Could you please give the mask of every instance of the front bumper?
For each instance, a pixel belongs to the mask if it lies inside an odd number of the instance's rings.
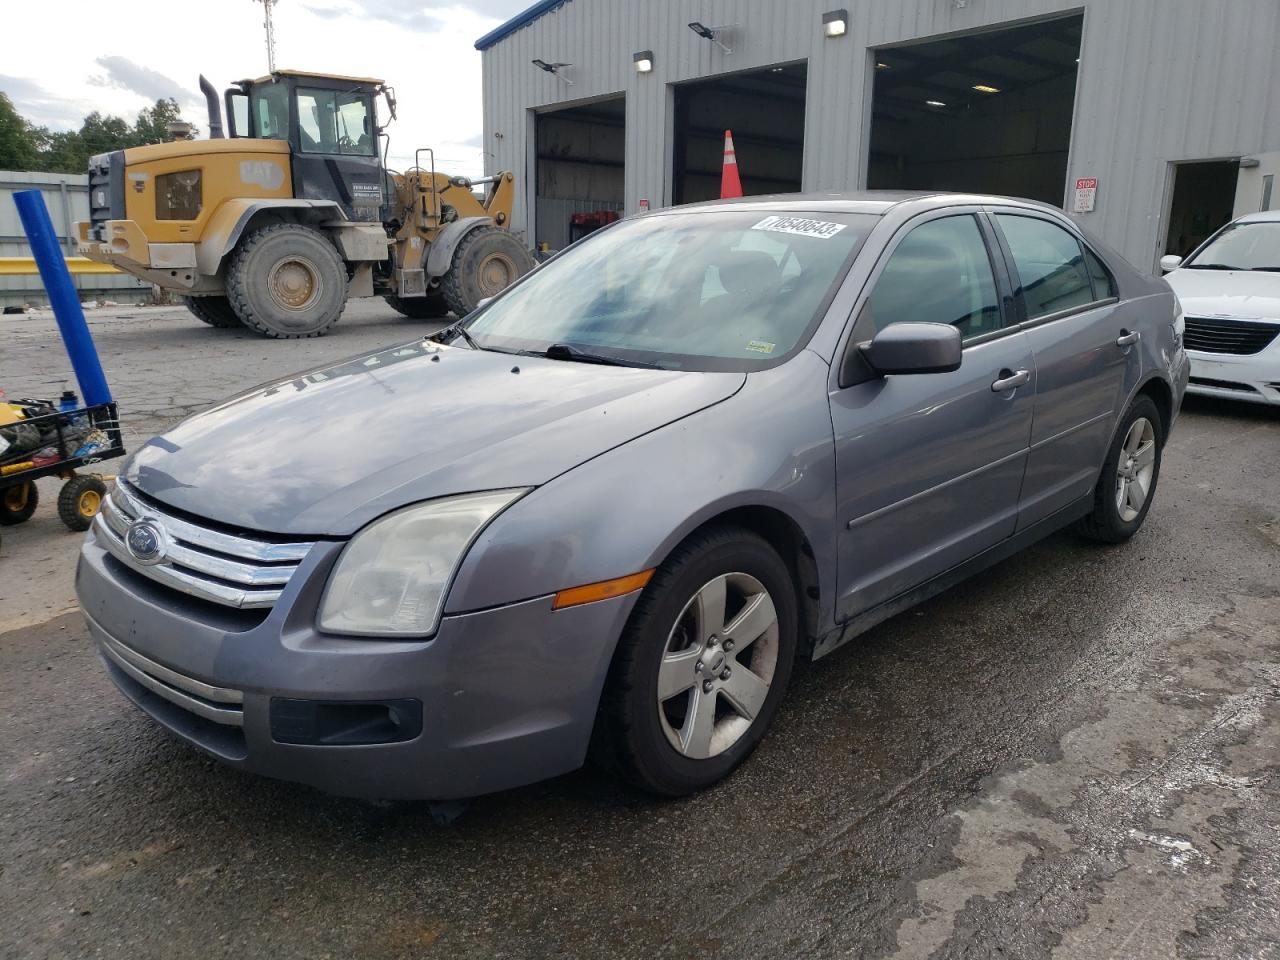
[[[164,288],[184,293],[205,289],[209,285],[198,269],[195,243],[150,243],[144,231],[133,220],[108,220],[96,225],[84,220],[76,223],[78,253],[88,259],[113,265],[123,271]]]
[[[1187,393],[1264,404],[1280,404],[1280,338],[1259,353],[1243,356],[1187,350],[1191,362],[1191,375]]]
[[[266,776],[308,784],[330,793],[360,797],[446,799],[474,796],[527,784],[576,769],[583,764],[600,695],[616,641],[635,600],[635,594],[553,612],[551,596],[443,619],[435,636],[425,641],[399,642],[330,637],[313,630],[314,610],[341,544],[320,543],[301,565],[277,605],[262,619],[188,598],[134,574],[104,551],[90,532],[81,553],[75,584],[91,635],[114,682],[129,699],[170,732],[229,765]],[[325,702],[414,701],[421,704],[421,732],[406,741],[356,745],[282,743],[272,734],[272,700]]]

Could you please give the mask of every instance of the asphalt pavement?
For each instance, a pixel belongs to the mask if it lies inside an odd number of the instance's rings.
[[[689,800],[657,803],[592,770],[471,803],[451,827],[436,826],[425,804],[370,805],[229,771],[167,737],[113,690],[64,595],[32,583],[31,573],[68,584],[75,538],[43,520],[4,534],[0,576],[0,957],[433,957],[1280,958],[1280,411],[1189,400],[1167,451],[1155,505],[1143,531],[1126,546],[1099,547],[1062,533],[798,671],[770,737],[726,783]],[[268,377],[413,336],[417,326],[366,304],[322,340],[281,344],[204,328],[174,311],[117,311],[92,322],[132,437]],[[43,361],[61,351],[46,320],[6,318],[0,325],[0,384],[13,396],[61,390]]]

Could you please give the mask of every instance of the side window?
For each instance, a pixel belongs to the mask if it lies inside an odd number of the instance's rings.
[[[988,251],[975,218],[969,214],[934,220],[912,229],[894,250],[877,280],[869,300],[872,318],[877,331],[895,322],[934,322],[956,325],[966,338],[991,332],[1001,327],[999,303]]]
[[[1081,245],[1073,235],[1060,227],[1047,221],[1031,217],[997,213],[996,218],[1005,236],[1013,256],[1021,284],[1029,320],[1090,303],[1094,300],[1090,278],[1084,260]]]
[[[255,137],[269,139],[288,139],[288,99],[287,90],[284,84],[267,84],[253,87],[251,91],[251,99],[255,120]]]
[[[1093,281],[1095,300],[1103,300],[1118,297],[1118,289],[1113,276],[1109,270],[1095,254],[1089,248],[1085,246],[1085,259],[1089,273]]]

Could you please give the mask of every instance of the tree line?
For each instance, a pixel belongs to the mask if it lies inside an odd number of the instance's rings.
[[[7,95],[0,90],[0,170],[51,172],[82,174],[86,172],[89,158],[97,154],[131,147],[163,142],[169,139],[168,123],[182,119],[177,102],[172,99],[158,99],[153,106],[143,109],[132,124],[124,118],[95,111],[86,116],[78,130],[55,131],[33,124],[21,115]]]

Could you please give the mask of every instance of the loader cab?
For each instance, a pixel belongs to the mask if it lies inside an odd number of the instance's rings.
[[[242,82],[225,93],[230,136],[282,140],[289,142],[295,198],[337,201],[348,220],[381,221],[384,201],[384,179],[378,151],[378,129],[375,98],[384,89],[381,80],[330,76],[280,70],[267,77]]]

